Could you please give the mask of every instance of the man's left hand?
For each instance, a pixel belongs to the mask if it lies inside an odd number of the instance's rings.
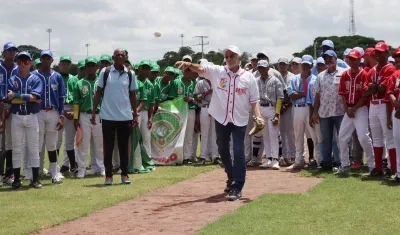
[[[64,122],[64,117],[62,116],[60,116],[59,120],[56,127],[57,131],[61,130],[62,128],[63,130]]]

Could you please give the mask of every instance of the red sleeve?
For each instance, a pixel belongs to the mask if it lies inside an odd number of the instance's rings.
[[[388,87],[391,80],[392,75],[396,72],[396,68],[392,65],[385,67],[385,71],[383,71],[382,76],[381,85],[383,86]]]
[[[375,69],[370,69],[366,74],[366,78],[364,82],[364,91],[368,89],[370,83],[372,83],[372,81],[371,77],[373,76],[374,70]]]
[[[396,72],[392,74],[392,76],[388,79],[389,81],[387,83],[387,95],[394,94],[395,86],[397,78],[398,76],[399,78],[400,72],[400,71],[396,71]]]
[[[339,86],[338,94],[341,95],[345,95],[346,93],[346,85],[347,75],[347,71],[345,72],[341,75]]]

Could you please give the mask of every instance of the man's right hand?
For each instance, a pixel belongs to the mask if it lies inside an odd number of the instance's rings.
[[[76,131],[80,126],[80,124],[78,119],[76,119],[74,121],[74,125]]]
[[[313,123],[317,124],[321,123],[319,122],[320,118],[318,112],[314,111],[312,118],[313,116],[312,120],[313,118]]]

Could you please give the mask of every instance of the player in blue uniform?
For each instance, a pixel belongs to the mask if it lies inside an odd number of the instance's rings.
[[[57,144],[58,131],[62,129],[64,124],[64,108],[65,88],[63,79],[61,75],[50,68],[53,61],[53,53],[49,50],[44,50],[41,52],[40,59],[42,64],[40,70],[37,70],[33,73],[38,76],[42,82],[43,87],[41,97],[40,112],[38,113],[39,131],[39,145],[41,146],[45,143],[48,153],[51,175],[53,184],[61,184],[62,182],[57,165],[57,154],[56,150]]]
[[[20,178],[21,159],[25,151],[25,147],[22,139],[26,138],[27,147],[28,151],[27,152],[32,170],[32,178],[30,186],[36,188],[40,188],[43,186],[39,181],[39,167],[40,163],[39,154],[39,127],[37,114],[40,108],[40,99],[42,92],[42,82],[36,75],[30,72],[30,69],[32,65],[32,56],[27,52],[20,52],[17,57],[18,69],[19,67],[18,75],[13,75],[8,81],[8,93],[7,97],[11,104],[10,110],[12,119],[11,123],[12,141],[13,155],[12,159],[13,163],[13,173],[15,178],[12,184],[12,189],[19,189],[22,185]]]
[[[0,156],[0,187],[3,183],[8,184],[12,184],[14,178],[13,177],[12,168],[13,170],[12,161],[12,153],[11,130],[11,118],[9,118],[9,111],[10,106],[7,99],[7,85],[8,81],[12,76],[16,74],[18,67],[14,62],[16,54],[18,50],[15,44],[11,42],[6,42],[3,47],[3,53],[2,53],[4,60],[0,64],[0,101],[2,102],[0,106],[1,124],[1,128],[5,128],[5,134],[1,135],[5,138],[5,147],[6,153]],[[4,164],[6,161],[6,170],[4,173]]]

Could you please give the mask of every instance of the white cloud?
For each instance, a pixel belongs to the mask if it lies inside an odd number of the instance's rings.
[[[201,51],[201,46],[192,46],[200,42],[194,36],[207,34],[209,43],[204,50],[218,50],[235,43],[242,50],[252,53],[265,50],[273,61],[280,56],[290,57],[293,52],[299,51],[311,44],[314,37],[335,35],[343,36],[348,34],[349,9],[349,0],[306,0],[302,1],[284,0],[263,0],[255,1],[221,0],[217,1],[207,0],[153,0],[149,1],[139,0],[71,0],[65,1],[43,0],[21,0],[16,4],[5,4],[0,10],[2,18],[0,25],[0,42],[12,41],[19,45],[24,44],[33,45],[43,49],[48,47],[48,35],[45,28],[52,28],[51,46],[58,58],[62,54],[70,54],[75,62],[86,57],[86,43],[90,43],[89,54],[97,56],[103,53],[111,53],[117,47],[127,48],[131,59],[135,61],[142,59],[160,59],[166,51],[179,49],[181,42],[180,34],[184,34],[184,46],[190,46],[196,51]],[[400,2],[396,0],[388,0],[384,2],[376,0],[355,0],[357,34],[385,40],[394,47],[399,45],[397,22],[400,18],[397,12]],[[153,37],[154,32],[161,32],[162,36],[158,38]]]

